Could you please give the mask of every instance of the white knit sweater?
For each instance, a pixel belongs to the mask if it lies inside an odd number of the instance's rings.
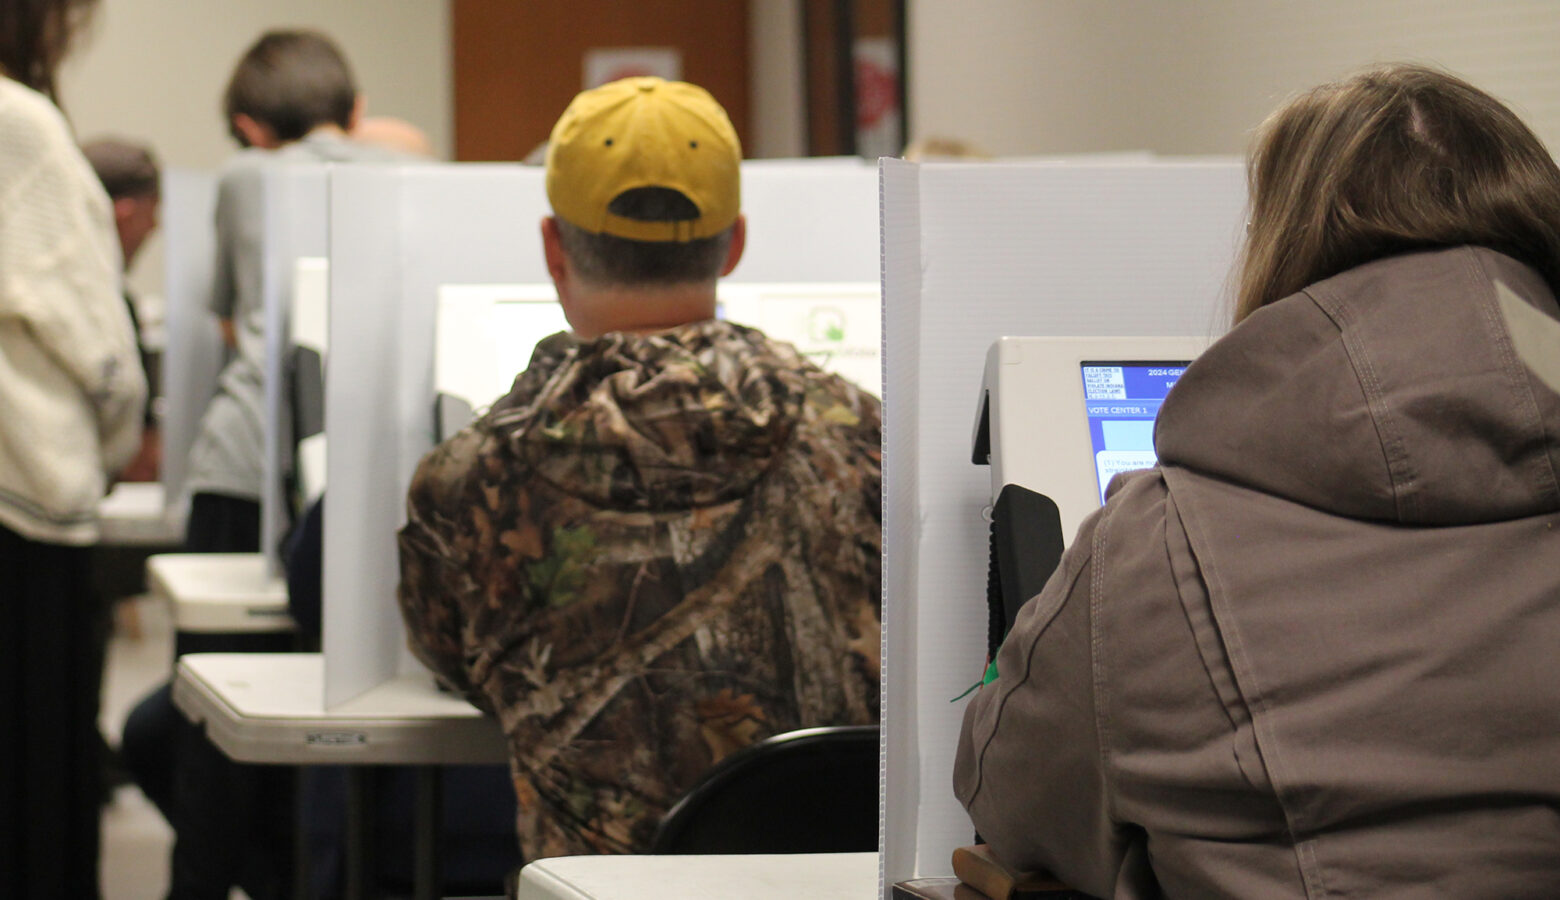
[[[106,490],[107,476],[126,465],[137,449],[146,387],[120,285],[121,258],[107,196],[73,141],[62,115],[46,98],[12,80],[0,76],[0,524],[34,541],[82,545],[97,540],[96,505]]]

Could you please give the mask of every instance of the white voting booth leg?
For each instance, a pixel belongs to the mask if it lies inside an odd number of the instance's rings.
[[[1239,162],[993,165],[913,164],[887,159],[882,164],[884,324],[888,355],[885,368],[885,660],[884,677],[885,795],[884,896],[895,881],[948,874],[951,851],[973,839],[971,824],[951,793],[952,765],[964,704],[950,702],[979,678],[984,663],[987,526],[982,514],[991,498],[990,471],[971,464],[970,438],[987,350],[1004,335],[1215,335],[1223,330],[1224,289],[1243,222],[1244,176]]]

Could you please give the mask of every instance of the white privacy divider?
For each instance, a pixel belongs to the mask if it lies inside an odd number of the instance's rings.
[[[855,160],[815,163],[789,161],[742,164],[743,211],[747,219],[747,243],[742,262],[721,284],[821,282],[874,282],[881,275],[878,239],[877,179],[874,168]]]
[[[417,665],[408,656],[395,597],[398,570],[395,531],[404,520],[405,492],[413,467],[434,442],[434,338],[438,296],[444,284],[546,283],[538,222],[547,210],[541,169],[485,164],[338,167],[331,176],[330,364],[326,371],[326,429],[331,446],[328,459],[329,511],[325,518],[324,611],[325,703],[335,706]]]
[[[161,214],[165,253],[166,344],[162,364],[163,399],[161,479],[168,507],[178,510],[177,521],[182,522],[188,502],[187,480],[189,451],[205,409],[214,391],[225,356],[216,316],[209,310],[213,289],[215,249],[214,214],[217,181],[211,172],[171,168],[163,172]]]
[[[337,704],[418,665],[409,656],[395,598],[398,570],[395,531],[404,520],[405,492],[415,465],[434,442],[435,324],[439,296],[453,286],[538,284],[550,282],[542,255],[539,221],[549,213],[542,169],[510,165],[468,164],[336,168],[330,176],[330,363],[326,375],[326,419],[329,441],[330,514],[326,517],[324,640],[327,706]],[[725,284],[870,283],[878,279],[877,176],[873,168],[852,162],[743,165],[743,190],[748,229],[745,257]]]
[[[288,364],[292,343],[291,310],[298,259],[327,257],[329,250],[328,174],[332,167],[326,164],[268,161],[259,168],[261,181],[262,223],[260,247],[261,291],[264,314],[265,347],[264,380],[265,413],[261,505],[261,553],[267,557],[273,573],[280,574],[279,545],[292,519],[292,503],[287,492],[287,480],[293,473],[293,407],[289,390]]]
[[[884,819],[884,895],[896,880],[949,874],[951,850],[973,840],[973,828],[951,792],[952,763],[964,705],[952,701],[978,680],[984,667],[988,525],[982,514],[991,501],[990,471],[971,462],[971,436],[988,348],[1004,335],[1216,335],[1224,330],[1224,290],[1244,217],[1244,176],[1239,162],[1126,162],[1115,164],[913,164],[887,159],[881,163],[882,245],[885,347],[885,514]]]

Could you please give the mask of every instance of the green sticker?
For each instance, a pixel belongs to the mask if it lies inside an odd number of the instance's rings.
[[[963,699],[976,690],[996,680],[998,676],[997,663],[993,657],[984,674],[982,680],[972,685],[962,693],[949,701],[956,702]]]

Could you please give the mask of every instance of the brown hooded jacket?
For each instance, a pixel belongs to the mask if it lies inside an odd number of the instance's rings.
[[[1464,247],[1385,258],[1326,280],[1254,313],[1189,368],[1163,405],[1156,432],[1160,468],[1122,478],[1103,510],[1085,523],[1054,578],[1023,610],[998,659],[1001,676],[974,699],[966,714],[954,778],[956,792],[999,857],[1018,867],[1048,867],[1077,888],[1102,897],[1552,897],[1560,890],[1560,447],[1560,399],[1518,361],[1495,301],[1496,279],[1551,317],[1560,314],[1549,288],[1533,270],[1490,250]]]

